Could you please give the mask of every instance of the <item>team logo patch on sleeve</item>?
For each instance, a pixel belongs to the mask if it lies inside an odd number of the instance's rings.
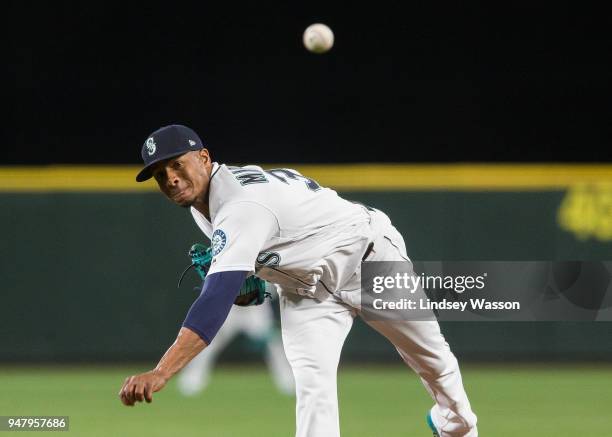
[[[215,256],[219,254],[223,249],[227,243],[227,239],[226,235],[223,230],[219,229],[214,231],[211,239],[212,255]]]

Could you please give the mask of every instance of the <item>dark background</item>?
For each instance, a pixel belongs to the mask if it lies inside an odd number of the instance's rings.
[[[405,2],[371,2],[336,5],[325,2],[178,3],[170,2],[12,2],[5,3],[3,26],[6,30],[3,65],[8,77],[2,98],[8,110],[3,127],[1,164],[87,163],[138,163],[141,143],[160,125],[178,122],[192,126],[210,147],[215,160],[234,162],[307,162],[611,161],[610,56],[612,41],[608,16],[603,10],[587,10],[583,4],[544,6],[515,6],[503,1],[503,6]],[[327,55],[312,55],[303,48],[300,34],[312,22],[325,22],[335,31],[336,45]]]

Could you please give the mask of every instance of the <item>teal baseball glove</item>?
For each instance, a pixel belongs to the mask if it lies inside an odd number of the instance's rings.
[[[266,297],[272,297],[266,290],[266,281],[254,276],[249,276],[246,279],[239,293],[234,302],[235,305],[242,306],[246,306],[259,305],[263,303]],[[188,254],[192,261],[191,265],[186,268],[179,280],[179,286],[184,276],[190,268],[194,268],[202,280],[204,281],[209,270],[212,260],[211,248],[199,243],[195,243],[191,247]]]

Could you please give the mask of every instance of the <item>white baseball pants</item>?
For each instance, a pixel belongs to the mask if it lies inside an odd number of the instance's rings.
[[[288,290],[280,290],[280,299],[283,345],[294,374],[296,385],[296,437],[340,437],[337,392],[337,369],[343,344],[350,330],[355,316],[360,315],[360,268],[335,294],[318,295],[314,298],[300,296]],[[477,437],[476,419],[464,389],[458,363],[445,340],[436,321],[365,321],[373,328],[382,334],[395,346],[403,360],[417,373],[435,403],[432,412],[434,422],[441,432],[441,437],[462,436]],[[372,239],[375,249],[367,261],[400,261],[408,259],[403,239],[384,213],[378,211],[372,214]]]

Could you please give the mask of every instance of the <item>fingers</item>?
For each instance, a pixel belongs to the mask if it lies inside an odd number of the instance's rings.
[[[134,389],[134,397],[137,402],[141,402],[144,401],[144,383],[140,381],[139,381],[135,384]]]
[[[137,376],[133,376],[126,379],[122,388],[119,393],[119,396],[123,404],[127,406],[134,406],[135,402],[142,401],[142,390],[140,393],[140,400],[139,397],[138,391],[139,383],[139,379]]]
[[[122,392],[120,395],[121,402],[126,406],[133,406],[134,404],[134,403],[126,394]]]
[[[132,377],[127,377],[120,391],[119,392],[119,396],[122,403],[127,406],[133,406],[134,404],[132,395],[133,391],[133,387],[131,384]]]
[[[127,406],[134,406],[136,402],[141,402],[145,401],[148,403],[152,402],[153,398],[153,392],[161,390],[161,387],[157,387],[151,379],[153,375],[147,374],[143,374],[126,378],[122,387],[119,393],[119,396],[122,403]]]
[[[152,384],[146,384],[145,387],[144,392],[144,396],[147,403],[151,403],[153,399],[153,388]]]

